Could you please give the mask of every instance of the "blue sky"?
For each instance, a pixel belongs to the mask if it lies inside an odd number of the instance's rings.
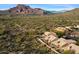
[[[79,8],[79,4],[28,4],[30,7],[35,8],[41,8],[47,10],[55,11],[64,10],[70,10],[74,8]],[[3,10],[11,8],[16,6],[16,4],[0,4],[0,9]]]

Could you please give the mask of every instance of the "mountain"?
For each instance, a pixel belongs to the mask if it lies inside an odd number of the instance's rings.
[[[79,15],[79,8],[74,8],[74,9],[66,11],[66,13],[78,13]]]
[[[43,10],[40,8],[32,8],[29,6],[18,4],[17,6],[9,9],[9,12],[15,14],[34,14],[43,15]]]
[[[44,15],[55,14],[68,13],[77,13],[78,15],[79,9],[79,8],[76,8],[72,10],[67,10],[55,11],[50,11],[39,8],[33,8],[29,6],[23,4],[19,4],[15,7],[11,8],[7,10],[0,10],[0,14],[19,14],[32,15]]]
[[[44,14],[43,9],[39,8],[31,8],[30,6],[22,5],[23,4],[19,4],[15,7],[11,8],[7,10],[0,10],[0,14],[28,14],[26,15],[31,14],[43,15]]]
[[[48,15],[51,14],[49,15],[54,14],[60,14],[65,12],[67,11],[52,11],[42,10],[45,12],[43,13]]]
[[[44,10],[40,8],[32,8],[29,6],[23,4],[19,4],[15,7],[11,8],[7,10],[0,10],[0,14],[23,14],[30,15],[28,14],[37,15],[46,15],[50,14],[61,13],[60,11],[50,11]]]
[[[8,10],[0,10],[0,14],[10,14]]]

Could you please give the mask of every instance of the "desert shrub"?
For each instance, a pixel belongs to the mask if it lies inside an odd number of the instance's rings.
[[[53,15],[37,16],[38,15],[34,16],[25,16],[27,15],[23,16],[19,15],[18,16],[16,15],[12,16],[4,15],[0,16],[0,53],[6,53],[4,52],[8,53],[12,52],[17,53],[23,52],[24,53],[49,53],[48,49],[45,47],[41,48],[43,47],[38,48],[41,43],[40,43],[36,40],[38,35],[39,38],[40,35],[46,31],[50,31],[50,30],[60,26],[60,27],[65,26],[71,26],[75,24],[78,24],[79,26],[79,13],[77,14],[69,13],[65,13],[67,14],[57,14]],[[65,33],[61,32],[56,31],[56,32],[58,36],[58,37],[62,37],[64,34]]]
[[[57,34],[59,38],[63,36],[65,34],[62,32],[56,32],[56,34]]]
[[[3,34],[5,30],[5,26],[0,24],[0,34]]]
[[[75,51],[71,50],[67,50],[63,51],[63,54],[75,54]]]
[[[54,31],[57,35],[59,38],[63,36],[65,33],[65,32],[58,31],[54,30]]]
[[[79,38],[78,38],[76,39],[75,39],[77,43],[75,44],[78,45],[79,45]]]
[[[66,28],[62,27],[58,27],[53,30],[56,34],[57,34],[59,38],[63,36],[65,34]]]

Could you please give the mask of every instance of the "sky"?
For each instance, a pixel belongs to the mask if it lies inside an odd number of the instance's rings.
[[[79,8],[79,4],[25,4],[33,8],[40,8],[51,11],[55,11],[66,10],[70,10],[75,8]],[[16,6],[16,4],[0,4],[0,10],[3,10],[11,8]]]

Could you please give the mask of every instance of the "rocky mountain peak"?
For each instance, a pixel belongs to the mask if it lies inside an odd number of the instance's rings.
[[[16,14],[35,14],[42,15],[44,13],[42,9],[40,8],[32,8],[29,6],[21,4],[18,4],[17,6],[9,9],[9,12]]]
[[[19,4],[15,7],[26,8],[32,8],[29,6],[27,6],[23,4]]]

